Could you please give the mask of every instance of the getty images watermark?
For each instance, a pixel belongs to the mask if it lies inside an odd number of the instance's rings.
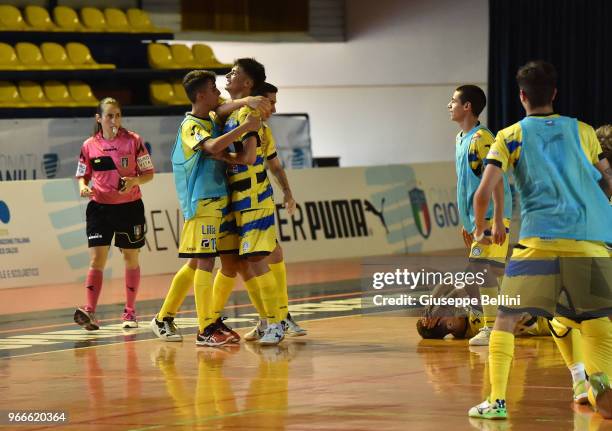
[[[503,273],[503,269],[497,270],[488,266],[466,262],[466,258],[450,257],[407,257],[400,260],[386,261],[371,260],[364,262],[364,272],[362,280],[362,287],[364,291],[362,306],[368,309],[385,307],[394,309],[430,307],[459,308],[474,308],[479,309],[484,305],[520,306],[520,295],[513,296],[496,294],[482,295],[480,289],[484,287],[497,287],[499,278]]]

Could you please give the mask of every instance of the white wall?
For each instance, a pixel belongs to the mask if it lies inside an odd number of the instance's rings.
[[[254,43],[210,42],[220,60],[230,62],[237,57],[254,56],[266,66],[268,80],[280,87],[278,112],[307,112],[310,116],[314,156],[340,156],[342,166],[367,165],[452,160],[454,156],[454,137],[458,128],[449,121],[446,105],[455,87],[463,82],[486,86],[488,41],[488,0],[377,0],[347,0],[347,27],[348,41],[344,43]]]

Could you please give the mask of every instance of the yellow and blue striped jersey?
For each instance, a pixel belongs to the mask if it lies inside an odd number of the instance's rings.
[[[474,174],[479,177],[482,175],[484,164],[484,162],[494,140],[493,134],[488,129],[481,129],[475,132],[470,141],[468,152],[468,159],[471,168]],[[462,130],[457,136],[456,141],[460,143],[464,133]]]
[[[266,156],[266,160],[271,160],[278,156],[276,146],[276,142],[269,125],[264,122],[263,125],[263,129],[262,142],[263,152]]]
[[[249,132],[242,135],[239,141],[234,142],[235,152],[243,151],[243,143],[249,138],[254,136],[257,140],[256,159],[253,165],[229,165],[227,170],[229,187],[231,194],[231,205],[233,211],[241,211],[266,208],[274,208],[273,195],[272,187],[266,173],[264,165],[265,155],[262,144],[264,136],[264,127],[262,127],[256,132]],[[224,134],[234,129],[244,122],[249,113],[256,112],[251,107],[245,106],[231,114],[225,123]]]
[[[186,160],[193,155],[196,151],[195,147],[202,142],[213,137],[214,122],[214,118],[204,118],[198,117],[190,113],[186,113],[186,118],[181,128],[181,135],[182,149]]]

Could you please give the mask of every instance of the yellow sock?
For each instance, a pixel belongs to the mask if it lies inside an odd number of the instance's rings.
[[[256,309],[261,319],[266,319],[266,313],[265,308],[263,303],[259,286],[257,282],[257,277],[254,277],[249,280],[245,281],[245,283],[249,297],[252,303]]]
[[[582,350],[582,344],[581,335],[578,330],[573,330],[560,323],[557,319],[552,319],[550,323],[554,331],[558,336],[558,337],[553,334],[554,341],[563,358],[565,363],[568,368],[578,363],[584,363],[584,356]]]
[[[589,375],[599,372],[607,373],[607,376],[612,377],[612,321],[607,317],[583,321],[581,324],[581,332],[583,345],[585,367]]]
[[[279,323],[281,319],[279,309],[279,304],[276,285],[277,285],[276,280],[272,272],[269,271],[263,275],[256,277],[261,294],[262,301],[266,313],[266,317],[270,323]]]
[[[492,328],[494,325],[498,309],[497,305],[492,305],[482,305],[484,322],[485,326]],[[491,298],[496,298],[498,294],[498,287],[481,287],[479,289],[480,297],[487,296]]]
[[[514,334],[504,331],[492,330],[489,343],[489,376],[491,384],[491,394],[489,400],[491,402],[498,400],[505,400],[508,379],[514,351]]]
[[[201,332],[210,324],[214,322],[213,303],[213,292],[212,273],[204,270],[197,269],[195,272],[194,282],[195,298],[195,302],[199,327],[199,331]]]
[[[227,302],[232,292],[235,285],[235,277],[230,277],[223,274],[221,270],[218,270],[214,280],[213,287],[214,315],[215,320],[220,317]]]
[[[175,317],[187,294],[194,282],[195,270],[185,264],[175,275],[173,279],[169,290],[166,296],[163,304],[157,316],[157,320],[161,320],[165,317]]]
[[[281,316],[281,320],[285,318],[288,312],[288,291],[286,270],[286,266],[284,260],[277,263],[273,263],[268,265],[275,278],[277,282],[278,295],[279,301],[279,308]]]

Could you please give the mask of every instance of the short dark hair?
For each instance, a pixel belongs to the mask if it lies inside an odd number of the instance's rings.
[[[473,114],[478,117],[483,110],[486,105],[486,96],[483,90],[479,87],[475,85],[462,85],[455,90],[460,93],[459,97],[462,104],[469,103],[471,104],[471,109]]]
[[[187,73],[183,79],[182,84],[189,99],[191,103],[195,103],[197,93],[203,85],[210,81],[213,83],[216,83],[216,75],[212,72],[205,70],[193,70]]]
[[[535,61],[530,61],[518,69],[516,79],[518,86],[522,90],[529,101],[532,108],[542,107],[552,103],[553,97],[557,82],[557,73],[554,66],[547,62],[540,60]]]
[[[268,82],[264,82],[259,88],[255,94],[253,95],[264,96],[267,94],[274,93],[278,93],[278,88],[274,85]]]
[[[252,94],[255,94],[259,92],[261,87],[264,83],[266,79],[265,67],[260,63],[253,58],[240,58],[234,61],[234,66],[240,67],[249,77],[253,82]]]
[[[424,339],[442,339],[451,332],[445,325],[440,322],[432,328],[426,328],[423,324],[421,319],[419,319],[416,324],[416,329],[420,336]]]
[[[596,130],[596,134],[600,142],[603,151],[605,156],[608,160],[612,166],[612,124],[608,124],[600,127]]]

